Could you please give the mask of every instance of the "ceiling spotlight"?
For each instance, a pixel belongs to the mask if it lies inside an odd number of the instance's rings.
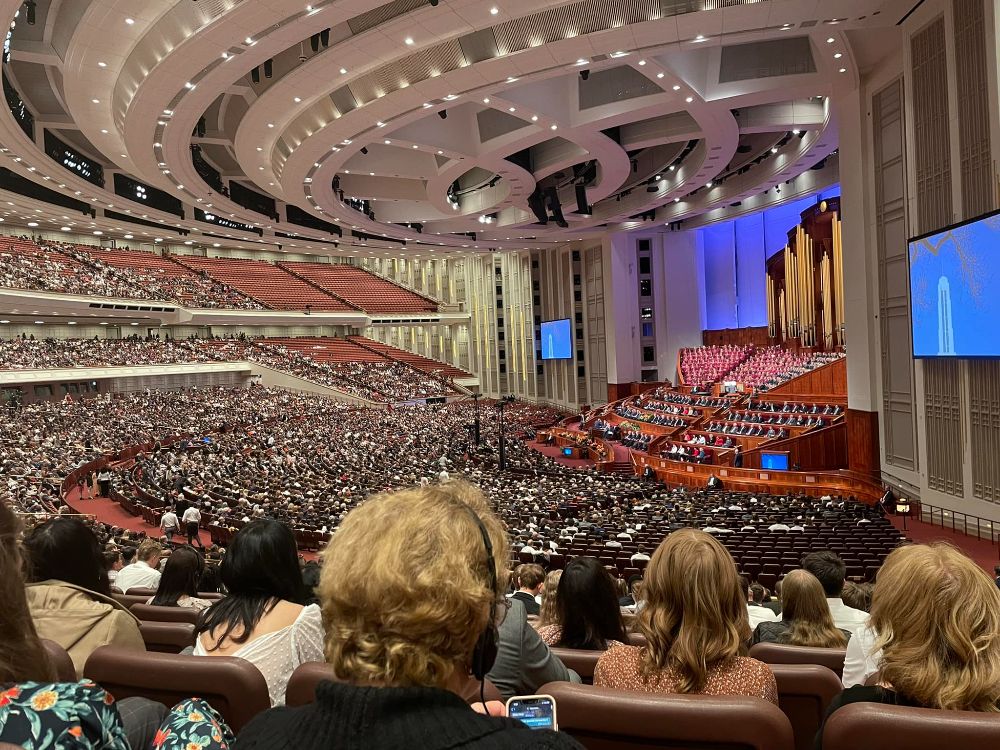
[[[368,154],[368,150],[366,147],[362,147],[361,150],[360,150],[363,155],[367,155]]]
[[[773,154],[777,154],[778,152],[778,148],[776,147],[772,147],[771,149],[771,153]]]
[[[701,34],[700,34],[696,36],[694,41],[698,42],[705,41],[705,36]]]
[[[672,87],[674,91],[679,91],[681,88],[681,86],[676,84]]]
[[[584,81],[589,80],[590,70],[586,69],[584,70],[579,71],[580,78]]]
[[[126,18],[124,22],[128,25],[132,25],[135,23],[134,19],[130,18]]]
[[[385,139],[384,142],[385,145],[391,145],[391,140],[387,139]]]
[[[694,100],[695,99],[691,96],[688,96],[685,101],[688,103],[692,103]]]
[[[662,72],[658,73],[657,72],[657,78],[660,79],[664,78],[665,74]]]
[[[793,129],[792,132],[793,135],[799,135],[802,131],[799,129]]]
[[[436,114],[442,119],[447,119],[448,113],[447,115],[447,110],[441,110]]]
[[[846,73],[847,71],[847,69],[845,68],[840,68],[839,71],[841,73]]]
[[[646,64],[646,60],[644,59],[642,59],[638,61],[638,64],[641,66],[645,66]]]
[[[839,52],[838,52],[834,54],[834,59],[841,59],[843,56],[843,54]]]
[[[538,117],[537,115],[533,115],[531,119],[533,122],[537,122],[538,121]]]
[[[832,36],[825,41],[829,44],[831,44],[835,42],[835,40]]]
[[[412,37],[407,37],[404,39],[404,43],[409,46],[411,46],[415,43]]]
[[[342,67],[339,71],[341,75],[343,75],[347,73],[347,69]]]
[[[293,100],[295,103],[299,103],[302,101],[301,97],[296,96]]]
[[[105,68],[107,67],[107,63],[102,61],[100,61],[96,64],[101,68]]]
[[[558,125],[554,124],[550,126],[550,129],[554,131],[557,130]]]
[[[499,9],[495,6],[490,8],[490,14],[492,15],[496,15],[499,13]]]

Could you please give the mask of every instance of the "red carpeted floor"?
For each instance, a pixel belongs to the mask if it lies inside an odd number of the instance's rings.
[[[936,541],[947,541],[960,549],[992,575],[996,565],[1000,564],[1000,546],[993,544],[988,540],[965,535],[960,526],[953,532],[950,527],[944,528],[919,521],[912,518],[906,519],[906,527],[904,531],[903,517],[889,516],[890,521],[912,541],[918,543],[928,543]]]
[[[145,523],[141,516],[132,516],[124,510],[121,506],[107,498],[87,499],[80,499],[78,490],[74,488],[66,498],[67,504],[77,513],[94,515],[101,522],[132,531],[144,531],[148,536],[157,537],[161,535],[158,529]],[[211,537],[207,530],[202,529],[199,536],[203,544],[207,546],[211,545]]]

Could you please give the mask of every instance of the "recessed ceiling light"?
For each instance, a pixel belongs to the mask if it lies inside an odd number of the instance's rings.
[[[646,60],[644,59],[642,59],[638,61],[638,64],[641,66],[645,66],[646,64]]]
[[[841,73],[846,73],[847,71],[847,69],[845,68],[840,68],[839,71]]]
[[[839,52],[838,52],[834,54],[834,59],[839,59],[843,57],[843,54]]]
[[[555,124],[554,124],[550,126],[550,129],[554,131],[555,129],[556,131],[558,126]]]
[[[835,42],[835,38],[831,37],[826,40],[828,44],[831,44]]]
[[[514,111],[515,113],[516,109],[515,107],[510,107],[509,106],[508,111],[513,113]]]
[[[576,61],[576,65],[585,65],[590,61],[584,58],[580,58]]]
[[[39,223],[35,222],[28,222],[28,224],[26,224],[30,227],[37,227]]]
[[[438,150],[437,153],[438,155],[442,155],[443,154],[443,150]]]
[[[95,230],[94,229],[93,234],[97,236],[103,235],[103,231],[99,230]]]
[[[391,140],[387,139],[384,140],[385,145],[391,145]]]
[[[247,37],[246,39],[245,37],[244,43],[248,45],[253,44],[253,40],[252,37]]]
[[[500,12],[498,8],[494,6],[495,7],[491,7],[490,12],[491,15],[496,15]]]
[[[343,75],[347,73],[347,72],[346,68],[341,67],[339,72]]]
[[[274,124],[272,123],[267,123],[267,127],[270,128],[274,128]]]
[[[131,234],[126,234],[125,236],[124,234],[124,239],[133,239],[133,235]]]
[[[100,100],[96,98],[94,98],[93,100],[92,98],[92,103],[97,104],[101,103],[100,102]]]
[[[531,119],[533,122],[537,122],[538,118],[538,116],[537,115],[533,115]]]
[[[135,23],[134,19],[130,18],[126,18],[124,22],[128,25],[132,25]]]
[[[296,96],[293,100],[295,103],[299,103],[302,101],[301,97]]]
[[[413,144],[412,147],[413,149],[417,149],[420,147],[416,144]]]
[[[106,129],[101,129],[101,133],[106,134],[108,134],[109,131]]]
[[[257,148],[256,146],[256,150],[259,152],[263,151],[263,148],[258,146]]]
[[[699,42],[703,41],[707,38],[704,35],[700,34],[696,36],[694,41]]]
[[[107,67],[107,63],[102,61],[100,61],[97,63],[98,67],[105,68]]]
[[[776,147],[772,147],[771,149],[771,153],[773,154],[777,154],[778,152],[778,148]]]
[[[676,84],[672,87],[674,91],[679,91],[681,88],[681,86]]]
[[[695,99],[691,96],[690,96],[686,98],[686,102],[688,103],[692,103],[694,100]]]
[[[656,77],[659,79],[660,79],[664,78],[665,74],[663,72],[659,72]]]
[[[414,43],[414,41],[412,37],[405,37],[404,41],[406,45],[411,45],[411,47]]]
[[[490,99],[487,97],[483,99],[483,103],[488,104],[490,103]]]

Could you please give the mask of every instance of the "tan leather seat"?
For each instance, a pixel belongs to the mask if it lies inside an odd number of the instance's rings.
[[[338,681],[334,674],[330,665],[325,662],[307,662],[299,665],[290,677],[286,691],[286,706],[293,707],[311,704],[315,699],[315,692],[320,682],[325,680]],[[470,678],[466,688],[462,693],[462,697],[470,704],[481,702],[480,683]],[[504,701],[494,684],[487,680],[484,686],[485,700],[490,701]]]
[[[66,650],[59,644],[54,641],[47,639],[40,639],[51,664],[55,671],[57,681],[62,682],[77,682],[76,671],[71,658]]]
[[[197,697],[204,699],[220,713],[236,733],[257,714],[271,707],[266,681],[258,669],[248,661],[235,657],[205,657],[132,651],[104,645],[95,650],[86,662],[83,675],[99,684],[118,700],[132,696],[144,697],[171,707],[188,698]]]
[[[818,648],[794,646],[767,642],[753,645],[748,655],[768,664],[816,664],[824,666],[832,670],[838,677],[842,677],[843,672],[846,649]]]
[[[812,664],[771,664],[770,667],[776,678],[780,709],[790,721],[793,731],[796,750],[812,750],[815,737],[821,726],[830,702],[843,690],[841,680],[828,667]]]
[[[549,647],[552,654],[559,658],[567,668],[572,670],[579,674],[585,684],[593,684],[594,671],[598,660],[604,652],[560,647]]]
[[[1000,748],[1000,714],[926,709],[893,706],[877,703],[854,703],[837,710],[827,721],[823,734],[823,750],[961,750],[976,748]]]
[[[147,651],[151,652],[170,653],[179,654],[183,649],[194,645],[194,624],[181,622],[158,622],[142,620],[140,624],[140,629]]]
[[[794,746],[792,727],[784,714],[772,704],[758,698],[639,693],[560,682],[543,685],[537,692],[550,695],[556,700],[558,729],[571,735],[589,750],[649,750],[653,748],[669,748],[673,750],[792,750]]]
[[[189,607],[173,607],[142,604],[133,604],[129,610],[142,621],[161,622],[178,622],[196,624],[200,613],[197,609]]]

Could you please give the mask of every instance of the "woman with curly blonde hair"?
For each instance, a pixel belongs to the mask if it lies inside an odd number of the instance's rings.
[[[878,685],[850,687],[832,702],[826,717],[845,704],[856,702],[875,702],[950,710],[1000,712],[1000,592],[990,576],[960,551],[945,542],[917,544],[897,548],[886,559],[877,576],[872,598],[870,629],[876,634],[875,649],[880,649]]]
[[[777,704],[777,688],[774,676],[767,665],[745,656],[750,630],[744,596],[732,557],[721,543],[709,534],[695,529],[681,529],[670,534],[655,552],[645,572],[643,591],[646,603],[636,616],[639,629],[648,642],[644,647],[620,646],[609,649],[598,661],[594,675],[594,685],[635,691],[721,695],[743,695],[762,698]]]
[[[314,704],[294,709],[274,709],[258,717],[240,733],[238,748],[253,748],[309,750],[332,747],[414,748],[579,748],[571,738],[548,731],[529,730],[517,721],[477,713],[461,697],[475,667],[487,672],[492,658],[478,646],[485,631],[495,627],[506,611],[504,593],[507,588],[509,545],[503,526],[477,488],[457,481],[372,496],[346,516],[324,553],[319,595],[326,634],[325,652],[332,681],[320,683]]]

